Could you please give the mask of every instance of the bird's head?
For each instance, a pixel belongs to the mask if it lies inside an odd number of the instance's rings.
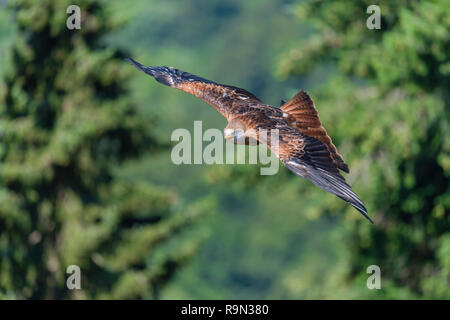
[[[242,121],[238,120],[231,120],[225,128],[224,131],[225,139],[228,141],[235,143],[246,140],[245,139],[245,135],[246,127],[244,123]]]

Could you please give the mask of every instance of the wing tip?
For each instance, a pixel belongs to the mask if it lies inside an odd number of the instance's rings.
[[[335,193],[336,197],[337,196],[348,203],[364,216],[373,226],[374,223],[370,217],[369,218],[367,210],[361,199],[350,189],[351,193],[350,192],[350,196],[344,197],[345,196],[338,194]]]
[[[131,58],[126,58],[126,61],[130,62],[133,65],[139,70],[155,78],[155,80],[165,85],[170,86],[174,86],[177,79],[176,69],[170,68],[163,66],[145,66]]]
[[[359,212],[373,225],[374,223],[370,217],[369,218],[368,213],[364,203],[362,201],[351,188],[345,181],[341,181],[350,189],[348,190],[342,190],[344,194],[337,194],[335,193],[338,197],[342,199],[348,203],[352,206]]]
[[[137,68],[142,70],[143,69],[143,65],[133,59],[129,57],[124,60],[130,63],[136,67]]]
[[[344,178],[340,175],[332,172],[329,172],[322,168],[318,168],[313,165],[304,163],[304,164],[292,160],[290,161],[284,162],[287,168],[297,175],[306,178],[319,187],[337,196],[351,205],[365,217],[372,225],[374,224],[368,215],[364,204],[346,182]]]
[[[125,60],[129,62],[139,70],[145,72],[143,73],[149,74],[149,75],[154,77],[155,75],[154,68],[152,67],[147,67],[143,65],[135,60],[129,57],[125,59]]]
[[[370,217],[369,218],[367,210],[361,200],[358,198],[359,201],[355,203],[353,201],[351,202],[345,199],[343,200],[346,200],[348,202],[357,210],[373,225],[374,223]]]

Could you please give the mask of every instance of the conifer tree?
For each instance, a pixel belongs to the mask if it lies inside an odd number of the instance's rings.
[[[123,52],[104,46],[103,36],[119,25],[108,16],[103,2],[91,0],[76,1],[81,10],[81,29],[68,30],[66,9],[72,1],[42,1],[19,0],[9,3],[18,28],[10,55],[11,64],[0,83],[0,298],[157,298],[158,291],[183,262],[193,254],[199,239],[194,235],[186,238],[184,230],[204,211],[203,204],[177,212],[173,207],[177,197],[171,192],[143,181],[124,181],[116,177],[115,170],[127,160],[135,158],[146,152],[155,152],[161,147],[151,134],[152,120],[141,116],[129,97],[126,83],[132,70],[125,61]],[[81,290],[68,290],[66,286],[67,268],[71,265],[79,266],[81,271]]]
[[[449,275],[450,271],[450,196],[449,81],[450,77],[449,6],[444,0],[380,2],[380,29],[367,28],[366,21],[374,11],[367,13],[367,8],[375,3],[371,1],[339,1],[330,2],[312,1],[297,4],[295,11],[301,21],[311,23],[315,29],[314,34],[286,55],[279,70],[285,75],[303,74],[327,63],[330,76],[327,82],[317,89],[317,102],[324,120],[337,142],[346,148],[352,172],[352,178],[358,181],[357,186],[375,222],[373,227],[363,221],[346,222],[350,229],[344,231],[349,255],[345,281],[366,278],[366,268],[373,264],[381,266],[384,290],[377,292],[378,296],[400,298],[399,292],[407,293],[405,297],[419,297],[448,299],[450,295]],[[333,204],[324,202],[321,211],[333,211]],[[375,293],[362,287],[360,298]]]

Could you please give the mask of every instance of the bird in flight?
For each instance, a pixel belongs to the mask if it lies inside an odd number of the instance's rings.
[[[267,145],[277,156],[286,167],[298,176],[305,178],[326,191],[336,195],[350,204],[372,223],[363,202],[357,196],[341,174],[339,170],[349,173],[349,168],[339,153],[322,125],[313,102],[309,95],[302,90],[287,102],[282,101],[279,108],[264,103],[253,94],[241,88],[217,83],[171,67],[161,66],[145,66],[130,58],[128,60],[138,69],[153,77],[162,84],[182,90],[199,98],[209,104],[224,116],[229,121],[224,130],[226,140],[236,143],[240,141],[256,141]],[[275,148],[275,143],[271,144],[270,137],[263,139],[261,135],[257,134],[258,130],[269,130],[277,129],[279,133],[279,141]]]

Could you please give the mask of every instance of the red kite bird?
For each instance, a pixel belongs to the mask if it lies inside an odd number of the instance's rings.
[[[277,108],[264,103],[251,93],[243,89],[232,86],[224,85],[170,67],[160,66],[146,67],[132,59],[128,59],[136,68],[155,78],[160,83],[182,90],[199,98],[212,106],[228,120],[228,124],[225,129],[225,138],[236,143],[239,138],[245,138],[247,142],[251,139],[266,144],[278,157],[286,167],[298,176],[305,178],[326,191],[332,193],[351,204],[372,223],[371,219],[367,215],[367,211],[363,203],[353,191],[339,171],[349,172],[348,166],[344,161],[322,125],[313,102],[309,95],[303,90],[299,92],[290,100]],[[279,135],[279,142],[276,148],[270,143],[270,139],[262,139],[256,132],[262,129],[269,131],[273,129],[278,129]]]

